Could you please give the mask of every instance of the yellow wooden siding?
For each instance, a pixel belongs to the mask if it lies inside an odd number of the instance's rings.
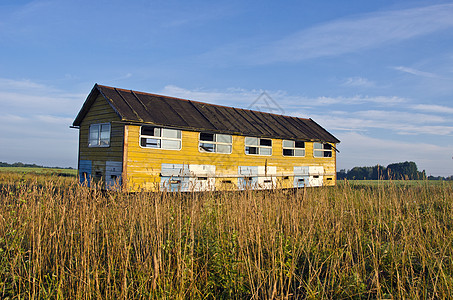
[[[106,173],[105,166],[106,161],[110,161],[123,162],[124,125],[119,123],[111,122],[114,121],[120,121],[120,117],[115,112],[107,102],[104,97],[100,95],[95,101],[81,123],[79,131],[79,160],[92,160],[92,176],[96,177],[97,172],[104,178]],[[110,143],[109,147],[88,147],[89,131],[90,124],[98,124],[100,123],[110,123],[111,125]]]
[[[335,185],[336,159],[334,149],[331,158],[313,158],[313,143],[305,142],[305,157],[291,157],[283,156],[282,149],[282,140],[272,139],[272,156],[249,155],[245,154],[244,136],[233,136],[233,149],[231,154],[207,153],[198,151],[199,132],[182,131],[182,150],[166,150],[140,147],[139,141],[140,135],[140,126],[127,125],[127,149],[125,154],[127,169],[127,180],[128,188],[132,190],[147,189],[157,189],[159,185],[161,167],[162,163],[175,164],[199,164],[216,166],[216,175],[232,175],[232,177],[218,178],[216,182],[216,188],[222,188],[231,184],[222,184],[223,181],[231,181],[235,186],[237,182],[238,166],[276,166],[278,175],[289,174],[288,179],[280,175],[278,182],[283,187],[293,187],[294,166],[324,166],[323,185]]]

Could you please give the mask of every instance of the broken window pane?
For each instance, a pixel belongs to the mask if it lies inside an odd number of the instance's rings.
[[[160,131],[161,133],[161,129],[159,128],[154,127],[150,126],[142,126],[141,129],[141,134],[143,135],[159,137],[161,136]]]
[[[209,152],[215,152],[215,144],[207,143],[200,143],[199,148],[200,146],[200,151]]]
[[[295,141],[295,148],[305,148],[305,142],[299,141]]]
[[[260,145],[263,146],[272,146],[272,140],[268,139],[260,139]]]
[[[157,148],[161,148],[161,141],[160,139],[142,138],[141,139],[141,146],[144,147]]]
[[[254,147],[246,146],[245,149],[246,154],[258,154],[258,147]]]
[[[283,155],[286,156],[294,156],[294,150],[292,149],[283,149]]]
[[[210,141],[214,142],[215,140],[215,135],[211,133],[206,133],[202,132],[201,134],[200,132],[200,140],[203,141]]]

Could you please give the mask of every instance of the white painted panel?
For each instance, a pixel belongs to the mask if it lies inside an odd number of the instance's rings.
[[[309,176],[309,186],[311,187],[322,186],[323,184],[323,176],[321,175],[312,175],[314,176]]]
[[[176,176],[189,175],[189,167],[188,165],[180,164],[170,164],[162,163],[161,168],[161,176]]]
[[[309,166],[309,175],[322,175],[324,174],[324,170],[323,166]]]
[[[191,173],[191,176],[189,180],[189,191],[213,191],[215,188],[215,165],[189,165],[189,169]]]
[[[277,171],[277,170],[276,166],[258,166],[258,174],[262,176],[272,175],[276,175]]]
[[[261,189],[271,189],[276,187],[276,183],[277,183],[275,175],[274,177],[270,176],[266,176],[268,177],[258,177],[258,188]]]
[[[239,166],[238,168],[238,172],[240,175],[244,175],[248,176],[257,175],[259,174],[259,167],[257,166]]]
[[[309,167],[307,166],[294,166],[294,175],[308,175],[309,173]]]
[[[214,176],[215,174],[215,165],[198,165],[193,164],[189,165],[189,168],[191,175],[196,176],[200,176],[204,175],[209,176]]]

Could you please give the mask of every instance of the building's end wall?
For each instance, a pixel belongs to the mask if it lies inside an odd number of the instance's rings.
[[[79,174],[82,178],[89,174],[93,181],[101,181],[102,186],[105,187],[105,183],[110,183],[121,180],[121,176],[123,159],[124,125],[116,122],[120,121],[119,117],[101,94],[99,95],[82,121],[79,130]],[[110,143],[108,147],[88,147],[89,133],[89,128],[91,124],[110,123],[111,128],[110,139]]]

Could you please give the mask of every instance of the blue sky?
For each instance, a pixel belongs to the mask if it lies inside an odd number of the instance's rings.
[[[69,128],[88,94],[95,83],[231,106],[248,108],[264,90],[278,105],[284,114],[312,118],[341,140],[339,146],[338,169],[406,161],[413,161],[428,174],[446,176],[453,175],[453,1],[279,1],[95,1],[45,0],[29,1],[3,0],[0,6],[0,161],[13,162],[19,161],[54,166],[77,166],[78,131]]]

